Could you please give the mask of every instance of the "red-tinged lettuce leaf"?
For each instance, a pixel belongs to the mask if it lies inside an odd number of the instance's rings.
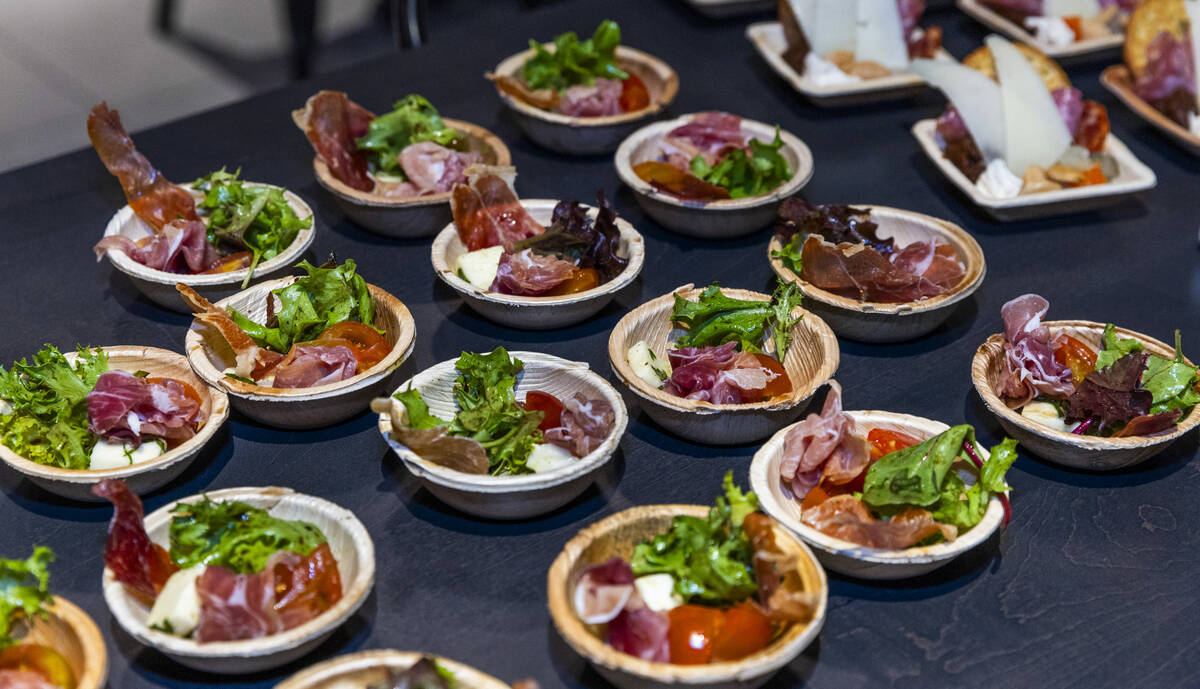
[[[896,250],[893,238],[882,239],[877,236],[878,225],[869,219],[870,209],[837,204],[814,205],[798,198],[790,198],[781,205],[775,231],[786,242],[798,233],[803,235],[816,234],[834,244],[844,243],[865,244],[886,257]]]
[[[1088,374],[1068,399],[1066,418],[1070,420],[1081,420],[1093,417],[1098,417],[1098,429],[1101,435],[1109,435],[1114,424],[1123,424],[1149,412],[1153,397],[1151,392],[1137,387],[1146,366],[1147,354],[1143,352],[1131,352],[1114,361],[1111,366]]]
[[[594,222],[590,221],[586,209],[577,201],[562,201],[555,207],[550,226],[545,233],[513,244],[515,252],[530,247],[537,253],[554,255],[574,263],[581,268],[596,268],[603,283],[610,281],[623,271],[628,264],[628,259],[618,255],[621,236],[616,224],[616,212],[601,189],[597,193],[598,212]]]

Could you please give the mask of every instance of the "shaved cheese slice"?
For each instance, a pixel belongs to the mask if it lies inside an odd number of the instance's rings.
[[[1018,176],[1023,175],[1029,166],[1048,167],[1056,162],[1072,143],[1072,137],[1042,79],[1021,53],[1008,40],[992,35],[985,40],[994,57],[1002,98],[1002,115],[1005,132],[1005,159],[1010,169]]]
[[[816,6],[817,0],[787,0],[793,14],[804,31],[807,39],[810,27],[815,26]]]
[[[908,50],[897,0],[858,0],[856,45],[855,58],[860,61],[873,61],[895,70],[903,70],[909,65]]]
[[[1184,6],[1189,19],[1191,48],[1192,47],[1193,62],[1197,66],[1193,71],[1193,76],[1196,85],[1197,103],[1200,104],[1200,0],[1184,0]]]
[[[1000,87],[988,77],[977,71],[954,62],[940,60],[914,59],[910,68],[929,84],[942,91],[959,112],[967,129],[987,161],[1005,157],[1006,144]]]
[[[1098,0],[1044,0],[1043,5],[1042,15],[1049,17],[1079,16],[1084,17],[1094,17],[1100,13],[1100,6]]]
[[[857,28],[857,14],[852,5],[857,0],[796,0],[792,5],[813,51],[822,57],[828,56],[832,51],[843,50],[855,53]]]

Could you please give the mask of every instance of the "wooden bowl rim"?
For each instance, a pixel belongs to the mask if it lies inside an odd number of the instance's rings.
[[[308,401],[328,398],[352,392],[376,383],[404,362],[411,353],[415,344],[415,320],[405,304],[381,288],[369,283],[368,288],[376,303],[376,308],[390,312],[398,322],[399,333],[396,343],[386,357],[367,370],[347,379],[319,386],[304,388],[280,388],[251,385],[225,376],[209,361],[204,338],[194,320],[185,337],[187,357],[195,373],[210,386],[224,389],[236,397],[248,400],[289,401]],[[265,294],[290,284],[302,276],[294,275],[259,283],[215,303],[216,307],[225,308],[232,301],[251,291]]]
[[[123,252],[114,250],[105,254],[111,264],[121,271],[134,278],[158,284],[173,286],[180,282],[193,287],[204,288],[238,285],[246,278],[249,268],[224,273],[208,274],[179,274],[150,268],[135,261]],[[309,227],[300,229],[295,239],[284,251],[271,259],[260,263],[255,269],[255,276],[266,275],[294,262],[312,245],[316,228],[316,218],[312,209],[299,195],[281,186],[264,183],[245,181],[246,186],[278,189],[282,191],[288,203],[301,219],[308,218],[312,221]],[[121,235],[121,229],[138,217],[127,203],[113,215],[106,226],[103,237]],[[196,194],[191,183],[176,185]]]
[[[773,461],[781,455],[786,434],[797,424],[792,424],[775,433],[754,455],[750,469],[751,487],[759,497],[761,508],[809,545],[832,554],[864,562],[893,566],[904,566],[948,561],[988,540],[1002,523],[1004,510],[999,497],[992,496],[985,514],[979,523],[952,541],[925,546],[917,546],[899,550],[870,548],[825,534],[796,519],[778,503],[770,490],[771,482],[780,480],[771,470],[778,465]],[[910,429],[928,438],[949,429],[948,425],[942,422],[913,415],[877,410],[846,411],[863,432],[882,424]],[[977,450],[985,461],[989,455],[987,448],[978,445]]]
[[[679,76],[667,63],[652,55],[622,44],[617,46],[615,55],[618,63],[632,64],[659,75],[663,84],[662,92],[658,99],[644,108],[635,111],[596,117],[572,116],[540,109],[497,90],[498,95],[506,106],[526,116],[552,123],[582,128],[618,125],[647,118],[663,110],[673,102],[679,90]],[[530,48],[505,58],[493,69],[496,75],[515,76],[526,60],[534,54],[534,50]],[[545,42],[542,46],[553,52],[554,42]]]
[[[1191,146],[1200,148],[1200,136],[1194,133],[1163,114],[1140,97],[1130,86],[1133,78],[1131,70],[1123,64],[1109,66],[1103,70],[1099,80],[1104,87],[1144,120]]]
[[[135,619],[129,610],[135,606],[145,606],[128,593],[123,584],[115,580],[112,570],[106,565],[102,577],[102,590],[110,612],[123,629],[139,642],[166,654],[195,658],[255,658],[282,653],[333,631],[358,610],[373,586],[375,573],[375,559],[373,542],[366,528],[351,511],[323,498],[277,486],[229,488],[192,495],[166,504],[143,518],[147,532],[153,531],[155,522],[167,523],[171,519],[170,510],[174,505],[195,503],[207,497],[217,502],[253,499],[275,499],[270,509],[287,499],[299,500],[308,515],[320,515],[337,522],[348,532],[350,545],[356,552],[358,571],[353,579],[344,582],[344,594],[336,604],[316,617],[296,627],[269,636],[252,639],[201,643],[152,629]],[[312,520],[308,516],[296,518]]]
[[[457,227],[453,221],[444,227],[434,239],[431,249],[431,258],[435,274],[446,284],[464,296],[483,301],[512,306],[542,306],[547,307],[582,303],[614,294],[630,284],[639,275],[644,263],[645,253],[644,237],[627,221],[618,215],[616,225],[628,249],[628,263],[623,271],[608,282],[586,291],[560,296],[526,296],[502,294],[480,289],[460,278],[449,265],[446,257],[450,246],[457,237]],[[550,213],[560,201],[549,199],[522,199],[520,204],[532,214]],[[593,217],[598,208],[585,204],[580,204]]]
[[[813,154],[803,140],[781,127],[779,131],[783,146],[795,155],[798,162],[791,178],[766,194],[738,199],[724,199],[712,201],[685,200],[663,191],[658,190],[635,173],[631,161],[635,149],[650,139],[664,134],[691,121],[698,113],[689,113],[673,119],[654,122],[643,126],[623,140],[613,157],[620,180],[641,196],[673,206],[715,212],[741,211],[779,202],[797,193],[812,179],[815,166]],[[741,125],[744,132],[755,138],[768,141],[773,139],[776,126],[742,117]]]
[[[399,198],[353,188],[334,177],[323,159],[318,155],[313,157],[313,166],[315,178],[322,187],[343,201],[365,207],[388,209],[394,209],[435,205],[449,202],[453,191],[420,196]],[[472,123],[448,118],[442,118],[445,124],[455,129],[465,132],[469,138],[481,141],[495,151],[497,159],[494,165],[505,166],[512,164],[511,152],[503,141],[488,129]]]
[[[634,507],[611,515],[581,530],[567,542],[547,572],[548,605],[553,623],[568,644],[592,663],[657,682],[698,685],[745,680],[774,672],[800,654],[820,632],[826,617],[829,587],[825,571],[806,544],[776,522],[774,534],[799,556],[806,559],[819,584],[819,605],[808,623],[794,623],[767,647],[740,660],[710,663],[705,665],[682,665],[644,660],[613,649],[589,631],[574,613],[567,591],[570,577],[580,554],[598,537],[628,523],[646,519],[684,515],[705,518],[711,506],[679,504],[661,504]]]
[[[315,689],[327,683],[361,671],[382,667],[407,669],[425,656],[433,657],[439,665],[455,674],[456,684],[464,689],[510,689],[509,685],[496,678],[473,667],[436,654],[388,649],[376,649],[356,652],[337,656],[311,666],[294,674],[276,685],[274,689]]]
[[[797,332],[806,322],[810,324],[823,348],[821,365],[813,377],[801,384],[793,380],[793,390],[789,395],[758,402],[735,404],[716,404],[678,397],[651,386],[634,373],[628,362],[625,349],[617,336],[626,323],[646,320],[656,312],[674,304],[674,294],[687,298],[698,296],[704,290],[688,284],[642,304],[622,317],[610,332],[608,347],[610,365],[617,376],[630,390],[643,399],[676,411],[703,414],[727,412],[751,412],[789,409],[803,403],[833,376],[840,361],[840,353],[836,337],[824,320],[801,306],[792,312],[802,312],[803,318],[792,328],[793,346],[797,344]],[[755,291],[721,286],[721,293],[731,297],[745,300],[770,301],[770,296]]]
[[[972,383],[989,410],[997,416],[1029,433],[1064,446],[1092,451],[1119,451],[1147,447],[1171,442],[1200,424],[1200,405],[1195,406],[1188,415],[1179,421],[1171,432],[1151,436],[1107,437],[1082,435],[1056,430],[1029,420],[1007,406],[992,388],[988,380],[988,364],[1001,354],[1004,337],[1003,333],[995,333],[978,347],[971,364]],[[1174,358],[1174,348],[1156,339],[1132,330],[1117,326],[1116,333],[1120,336],[1140,341],[1149,352],[1169,358]],[[1042,321],[1052,331],[1068,328],[1092,331],[1098,334],[1103,332],[1105,324],[1083,320]],[[1185,363],[1194,364],[1185,357]]]
[[[27,477],[73,484],[93,484],[105,479],[124,479],[153,471],[158,471],[195,456],[212,438],[229,417],[229,404],[227,395],[223,390],[211,386],[201,377],[193,372],[186,357],[173,351],[153,347],[133,345],[99,346],[110,358],[110,370],[138,371],[137,363],[131,363],[129,368],[118,368],[113,365],[113,358],[129,358],[135,361],[155,361],[183,366],[195,379],[194,387],[201,396],[208,396],[209,412],[203,427],[191,438],[172,449],[152,459],[113,469],[75,470],[39,464],[14,452],[6,446],[0,444],[0,459]],[[73,361],[76,352],[66,352],[64,356]]]
[[[483,494],[516,493],[543,489],[569,482],[592,472],[607,462],[618,447],[628,424],[628,412],[620,395],[608,381],[591,370],[587,362],[577,362],[546,354],[529,351],[509,351],[510,356],[523,360],[527,370],[533,367],[569,372],[587,380],[613,408],[615,417],[610,433],[596,449],[572,463],[548,472],[506,476],[464,473],[431,462],[388,437],[392,427],[389,414],[378,413],[378,428],[384,439],[409,470],[421,477],[449,488]],[[387,397],[393,407],[402,404],[390,395],[407,389],[414,379],[436,369],[453,368],[457,357],[430,366],[402,383]]]
[[[783,264],[783,260],[771,254],[781,249],[784,243],[777,235],[773,235],[768,245],[768,259],[774,273],[784,281],[795,283],[806,297],[833,307],[853,312],[899,316],[908,316],[948,307],[965,299],[975,292],[981,284],[986,274],[986,264],[982,250],[977,241],[960,226],[952,222],[916,212],[891,207],[849,204],[854,207],[867,208],[870,212],[881,211],[886,215],[906,217],[925,226],[935,234],[949,242],[965,260],[965,274],[958,284],[947,292],[937,296],[908,302],[892,303],[862,301],[838,295],[807,282]]]
[[[64,624],[76,638],[79,643],[83,658],[83,667],[71,667],[75,674],[77,689],[101,689],[105,684],[108,673],[107,651],[102,634],[95,622],[86,612],[69,600],[54,594],[52,600],[42,607],[52,617],[56,618]]]

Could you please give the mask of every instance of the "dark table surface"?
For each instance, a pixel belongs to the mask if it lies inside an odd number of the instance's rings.
[[[807,103],[764,65],[742,34],[746,19],[711,23],[674,1],[577,2],[463,21],[461,35],[436,37],[430,45],[137,134],[137,147],[173,180],[185,181],[222,166],[243,168],[245,178],[285,185],[308,200],[316,214],[315,252],[355,258],[366,278],[407,302],[419,326],[408,373],[469,350],[532,349],[586,362],[613,381],[605,350],[608,333],[623,313],[688,281],[766,290],[772,276],[764,254],[769,231],[731,241],[699,241],[671,234],[643,215],[606,156],[569,159],[538,148],[521,136],[481,74],[534,37],[545,39],[568,28],[589,32],[603,17],[619,20],[627,44],[648,50],[675,66],[682,84],[674,113],[718,108],[781,125],[808,142],[816,160],[815,176],[802,193],[809,201],[891,205],[950,219],[973,233],[987,255],[987,280],[944,327],[919,341],[878,347],[842,341],[840,379],[848,408],[889,410],[975,425],[985,443],[999,440],[999,429],[971,388],[968,365],[978,343],[1001,328],[999,307],[1015,295],[1037,291],[1051,300],[1051,317],[1111,321],[1165,340],[1179,327],[1194,359],[1200,351],[1197,163],[1120,105],[1097,84],[1098,71],[1117,57],[1068,66],[1076,86],[1110,108],[1115,133],[1158,174],[1158,188],[1103,212],[1003,225],[976,212],[924,158],[908,130],[914,121],[938,115],[944,100],[936,93],[892,104],[824,111]],[[276,484],[327,498],[354,511],[372,533],[378,558],[376,588],[359,613],[304,662],[252,677],[199,675],[134,642],[110,617],[99,590],[108,507],[65,503],[6,470],[0,472],[0,554],[20,557],[36,542],[56,549],[52,588],[90,613],[109,643],[110,687],[270,686],[309,663],[361,649],[392,648],[438,652],[509,681],[532,676],[546,688],[606,685],[557,637],[545,609],[545,572],[565,541],[598,518],[638,504],[709,502],[727,468],[743,483],[754,447],[706,448],[669,435],[631,407],[631,423],[614,460],[597,485],[557,513],[521,523],[493,523],[458,514],[419,489],[383,443],[368,412],[332,428],[300,432],[270,430],[235,416],[213,451],[173,484],[146,498],[147,511],[204,489]],[[823,631],[803,656],[775,676],[772,687],[1179,687],[1200,685],[1200,586],[1200,466],[1194,432],[1136,469],[1099,475],[1069,471],[1026,455],[1010,471],[1016,516],[1006,531],[938,572],[902,583],[866,583],[831,575],[828,616]],[[433,276],[427,240],[395,241],[368,234],[345,220],[311,177],[311,149],[288,115],[318,88],[341,89],[377,112],[409,91],[426,94],[446,115],[480,123],[500,135],[513,150],[522,197],[590,200],[600,186],[614,194],[616,206],[646,237],[646,263],[640,280],[614,304],[587,323],[547,334],[498,328],[476,316]],[[0,176],[5,272],[0,362],[32,354],[43,344],[142,344],[180,350],[189,318],[156,308],[107,262],[95,264],[90,247],[124,197],[92,151],[86,150]],[[986,31],[952,9],[938,9],[927,20],[945,27],[947,48],[959,58],[979,44]]]

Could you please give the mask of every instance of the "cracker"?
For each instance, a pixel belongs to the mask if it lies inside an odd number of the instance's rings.
[[[1126,38],[1124,46],[1124,61],[1135,77],[1140,77],[1144,72],[1148,63],[1147,52],[1150,44],[1162,31],[1170,31],[1177,39],[1186,40],[1188,36],[1188,16],[1182,0],[1149,0],[1142,4],[1132,13],[1126,31]]]
[[[1050,91],[1071,85],[1066,73],[1056,62],[1037,49],[1023,44],[1014,44],[1032,66]],[[993,80],[997,79],[994,59],[988,47],[983,45],[963,59],[962,64],[984,74]]]

